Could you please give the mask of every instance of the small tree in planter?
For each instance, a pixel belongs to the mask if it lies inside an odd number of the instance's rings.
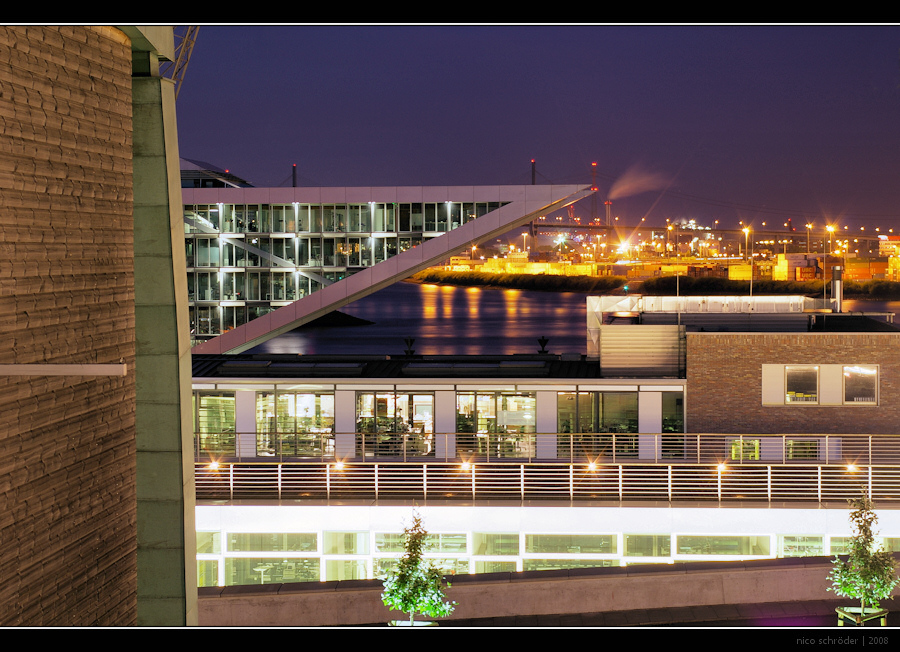
[[[409,614],[409,625],[413,626],[415,613],[430,617],[441,617],[449,615],[457,603],[444,601],[443,575],[441,571],[423,559],[423,550],[428,532],[423,528],[420,515],[414,511],[412,524],[404,530],[404,554],[397,567],[390,571],[384,580],[383,603],[389,607]]]
[[[854,533],[850,541],[850,548],[848,558],[843,560],[836,556],[833,562],[833,567],[828,577],[833,585],[828,589],[843,597],[860,598],[858,625],[866,619],[867,612],[877,612],[880,608],[880,600],[891,598],[891,592],[898,582],[895,572],[894,557],[888,552],[883,550],[880,545],[876,548],[874,539],[873,526],[877,521],[877,516],[874,511],[874,504],[864,487],[862,497],[848,501],[852,510],[849,516]],[[857,611],[853,607],[852,614]]]

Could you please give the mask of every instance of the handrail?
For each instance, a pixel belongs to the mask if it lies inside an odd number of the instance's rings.
[[[196,498],[214,500],[245,498],[297,499],[304,498],[440,498],[444,500],[561,500],[690,502],[746,502],[771,504],[799,501],[821,503],[857,498],[861,485],[885,508],[900,508],[900,464],[849,467],[844,464],[714,464],[614,463],[521,462],[471,463],[363,461],[353,462],[296,461],[292,462],[236,462],[196,463],[195,468]]]
[[[421,435],[410,433],[309,433],[231,433],[202,433],[195,435],[195,459],[200,462],[216,459],[243,462],[333,461],[472,462],[544,462],[682,465],[724,463],[731,465],[815,464],[852,464],[857,465],[900,464],[900,435],[872,434],[802,434],[616,433],[448,433]]]

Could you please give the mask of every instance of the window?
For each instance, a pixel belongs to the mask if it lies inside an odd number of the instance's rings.
[[[484,533],[474,532],[473,539],[474,554],[481,555],[519,555],[519,537],[517,533]]]
[[[785,441],[785,455],[787,459],[794,460],[814,460],[818,458],[818,440],[802,440],[790,439]]]
[[[758,461],[760,458],[760,439],[741,439],[731,441],[731,459],[738,461]]]
[[[550,553],[601,554],[615,554],[617,540],[615,535],[590,535],[586,534],[578,535],[550,534],[527,534],[525,538],[525,553],[546,554]]]
[[[357,405],[356,414],[357,432],[362,434],[357,438],[358,454],[364,456],[404,456],[408,455],[425,456],[434,454],[433,435],[434,395],[388,392],[380,393],[358,392],[357,397]]]
[[[843,366],[844,388],[844,404],[862,404],[873,405],[877,404],[878,366]]]
[[[559,392],[557,404],[557,425],[559,433],[577,433],[570,437],[559,436],[557,440],[559,457],[568,457],[572,455],[594,457],[613,454],[613,443],[615,439],[615,456],[637,456],[637,436],[629,436],[638,432],[638,391],[604,392]],[[604,434],[589,435],[586,433],[616,433],[615,437]]]
[[[198,587],[218,586],[218,560],[207,560],[197,559],[198,581]]]
[[[457,392],[457,431],[456,444],[458,452],[493,457],[528,457],[534,454],[534,437],[527,436],[536,432],[536,393],[508,391],[504,392]]]
[[[204,452],[234,454],[235,440],[235,392],[207,392],[195,391],[192,396],[195,432],[200,441],[200,449]]]
[[[315,552],[317,547],[316,533],[229,533],[228,548],[229,552],[281,552],[292,551]]]
[[[624,538],[625,542],[625,555],[630,556],[665,557],[670,556],[670,535],[649,535],[625,534]]]
[[[324,534],[324,552],[327,554],[352,555],[359,554],[368,554],[369,542],[368,532],[336,532],[326,531]]]
[[[256,419],[258,438],[258,453],[265,455],[308,455],[317,456],[331,453],[333,449],[334,397],[332,392],[258,392],[256,398]]]
[[[536,396],[534,392],[497,392],[481,393],[457,392],[457,424],[458,432],[465,433],[535,433]]]
[[[779,547],[781,551],[781,556],[786,557],[797,557],[820,556],[825,554],[824,543],[824,537],[820,536],[784,535],[779,535]]]
[[[785,403],[818,403],[818,390],[819,370],[818,366],[785,366]]]
[[[217,531],[197,531],[197,552],[205,554],[219,554],[221,551],[221,533]]]
[[[766,536],[755,536],[677,535],[677,553],[684,555],[769,555],[770,545],[770,538]]]
[[[264,584],[294,582],[316,582],[320,580],[320,560],[316,558],[225,558],[225,585]]]

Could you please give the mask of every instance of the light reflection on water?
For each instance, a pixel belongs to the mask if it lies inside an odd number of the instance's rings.
[[[340,312],[374,322],[370,325],[298,329],[262,344],[250,352],[259,353],[343,354],[402,354],[406,348],[404,337],[415,337],[413,348],[417,354],[446,355],[510,354],[535,353],[541,348],[537,341],[542,336],[549,338],[548,351],[555,353],[569,352],[586,353],[586,295],[575,293],[553,293],[397,283],[345,307]]]
[[[543,336],[549,338],[548,351],[552,353],[586,353],[586,295],[578,293],[558,293],[397,283],[343,308],[341,312],[374,322],[370,325],[299,329],[278,337],[253,349],[255,353],[350,354],[400,355],[405,349],[404,337],[415,337],[413,348],[417,354],[444,355],[514,354],[535,353],[540,349],[537,339]],[[886,312],[900,313],[900,301],[884,302],[845,300],[843,311]]]

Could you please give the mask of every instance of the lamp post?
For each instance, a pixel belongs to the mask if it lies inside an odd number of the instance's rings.
[[[810,231],[812,227],[812,224],[808,223],[806,224],[807,234],[807,257],[809,256],[810,252]]]
[[[823,310],[827,305],[827,254],[823,254]],[[833,239],[834,225],[827,225],[826,228],[829,234],[829,255],[833,250]]]
[[[750,231],[749,227],[745,227],[742,229],[745,235],[745,250],[748,256],[750,264],[750,278],[749,293],[751,301],[750,308],[751,313],[752,311],[752,294],[753,272],[753,264],[752,255],[749,249],[749,235]]]
[[[527,249],[526,250],[527,238],[528,233],[522,233],[523,241],[523,251],[524,253]]]
[[[672,231],[673,227],[670,223],[668,226],[667,224],[666,237],[666,250],[667,258],[671,258],[670,254],[669,253],[669,232]],[[667,221],[668,223],[668,218]]]

